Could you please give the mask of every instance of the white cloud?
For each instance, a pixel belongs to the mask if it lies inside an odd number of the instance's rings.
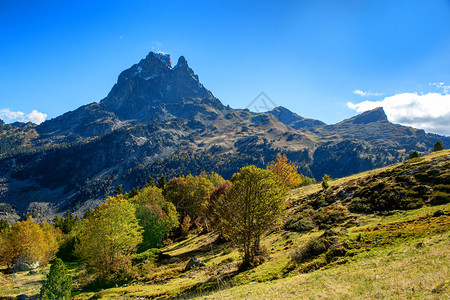
[[[44,121],[46,120],[47,114],[36,111],[38,110],[33,110],[31,113],[27,114],[23,113],[25,112],[17,111],[12,111],[7,108],[3,108],[5,109],[0,109],[0,119],[2,119],[7,122],[15,122],[17,121],[22,122],[26,122],[30,121],[38,125]]]
[[[442,89],[442,91],[445,95],[446,94],[450,91],[450,87],[449,85],[445,85],[444,81],[439,83],[429,83],[430,86],[434,86],[438,89]]]
[[[354,89],[353,93],[360,96],[380,96],[384,94],[382,93],[368,91],[356,90],[355,90]]]
[[[365,101],[358,103],[347,102],[347,106],[351,109],[355,110],[359,113],[379,107],[383,107],[389,120],[392,122],[412,127],[424,129],[425,131],[450,136],[450,94],[430,93],[425,94],[409,93],[401,93],[383,99],[379,101]]]
[[[34,110],[29,114],[27,115],[28,119],[32,122],[36,124],[40,124],[40,123],[44,122],[47,116],[47,114],[36,111],[38,110]]]

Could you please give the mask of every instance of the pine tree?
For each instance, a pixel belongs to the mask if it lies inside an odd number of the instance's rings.
[[[145,187],[152,187],[156,186],[156,184],[152,177],[150,175],[146,181],[146,183]]]
[[[165,188],[167,182],[165,177],[163,174],[159,179],[157,185],[158,188],[163,189]]]
[[[91,218],[93,216],[93,212],[92,212],[91,208],[88,207],[88,208],[85,212],[83,216],[83,220]]]
[[[437,152],[438,151],[444,150],[444,146],[443,146],[442,142],[439,141],[435,143],[433,148],[433,152]]]
[[[56,258],[50,267],[50,271],[48,275],[46,280],[41,288],[40,293],[40,299],[71,299],[72,283],[72,279],[68,272],[66,267],[60,258]]]
[[[123,189],[123,185],[119,185],[116,190],[116,193],[114,194],[118,195],[122,195],[124,194]]]
[[[331,180],[330,176],[326,174],[323,176],[322,183],[322,188],[325,190],[329,188],[329,182],[327,181]]]

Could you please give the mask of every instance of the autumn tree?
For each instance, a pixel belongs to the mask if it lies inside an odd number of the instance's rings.
[[[63,239],[63,235],[59,229],[46,222],[40,223],[40,227],[43,233],[44,239],[46,245],[44,255],[40,262],[46,265],[50,261],[54,259],[56,254]]]
[[[53,300],[54,299],[67,300],[71,299],[72,283],[72,279],[68,272],[67,268],[60,258],[56,258],[52,264],[48,275],[46,280],[42,286],[40,292],[40,299],[45,300]]]
[[[220,197],[215,207],[215,215],[220,216],[220,221],[216,225],[216,229],[226,237],[235,242],[243,253],[243,267],[248,267],[252,265],[256,257],[260,252],[260,242],[261,236],[276,225],[281,215],[287,193],[286,189],[281,183],[278,176],[267,170],[260,169],[254,166],[249,166],[241,168],[240,173],[233,174],[231,184],[222,197]]]
[[[210,194],[214,188],[214,186],[208,178],[204,176],[194,176],[190,174],[189,175],[172,178],[167,184],[164,191],[165,197],[174,204],[182,219],[186,216],[189,215],[192,220],[194,220],[199,217],[203,217],[208,205],[209,198]]]
[[[294,163],[289,162],[285,154],[282,155],[278,153],[275,161],[273,161],[267,165],[267,169],[277,175],[285,187],[290,188],[294,188],[300,186],[302,182],[302,179],[300,175],[297,170],[298,168]]]
[[[0,261],[4,263],[11,269],[15,263],[31,263],[38,260],[41,264],[46,264],[49,260],[53,259],[58,249],[59,242],[61,238],[61,231],[55,228],[46,222],[39,224],[35,223],[31,215],[27,220],[17,222],[11,226],[10,230],[6,231],[3,236],[2,246],[0,248]]]
[[[142,242],[142,228],[139,224],[135,214],[136,208],[129,200],[122,196],[115,196],[109,198],[102,204],[94,210],[92,217],[83,220],[82,229],[78,237],[80,242],[76,245],[76,252],[80,257],[86,261],[91,270],[103,277],[118,276],[131,267],[131,256],[136,250],[138,244]]]
[[[216,214],[216,206],[221,196],[225,194],[226,191],[230,185],[230,181],[226,181],[219,185],[211,192],[207,210],[205,215],[206,219],[206,226],[208,231],[210,231],[212,226],[212,224],[216,224],[220,223],[220,216]]]
[[[225,180],[222,176],[215,172],[207,173],[204,171],[199,175],[207,179],[213,184],[214,188],[217,187],[225,182]]]
[[[145,250],[149,248],[160,247],[164,238],[166,237],[171,230],[179,225],[178,216],[175,206],[170,202],[166,200],[162,194],[162,190],[153,185],[145,188],[136,196],[131,201],[137,205],[136,215],[140,225],[143,229],[142,236],[143,234],[143,240],[139,247],[140,250]]]

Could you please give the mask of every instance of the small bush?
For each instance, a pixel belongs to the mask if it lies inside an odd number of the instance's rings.
[[[412,159],[419,158],[420,156],[418,152],[417,151],[413,151],[408,157],[408,159]]]
[[[336,243],[331,246],[326,253],[326,255],[325,256],[328,262],[332,262],[337,257],[342,257],[346,255],[347,253],[347,249],[341,244]]]
[[[356,197],[352,199],[353,200],[349,203],[348,207],[351,212],[365,213],[369,213],[373,211],[373,207],[372,206],[367,199],[368,198],[361,197],[363,198],[357,197]]]
[[[325,190],[329,188],[329,181],[332,179],[328,176],[330,175],[325,174],[323,177],[322,182],[322,188]]]
[[[155,248],[151,248],[141,253],[134,255],[132,262],[136,264],[137,263],[141,263],[145,261],[152,261],[152,262],[156,261],[158,257],[161,253],[162,251],[159,249]]]
[[[303,262],[307,260],[315,257],[327,251],[331,245],[336,244],[337,240],[334,233],[330,232],[325,232],[322,236],[310,239],[305,245],[301,246],[297,249],[291,254],[291,259],[297,262]]]
[[[434,190],[437,191],[448,193],[450,193],[450,184],[439,184],[434,186]]]
[[[311,217],[300,217],[299,219],[295,220],[291,219],[285,224],[284,229],[297,232],[304,232],[312,230],[315,226],[315,225]]]
[[[437,191],[432,193],[431,200],[428,202],[432,205],[438,205],[445,204],[450,202],[450,194],[443,192]]]
[[[323,208],[319,209],[313,217],[314,222],[319,226],[319,229],[328,229],[332,227],[337,225],[346,219],[346,214],[347,216],[348,211],[345,207],[339,206],[337,207],[333,207]]]
[[[191,219],[189,215],[188,215],[184,217],[183,221],[180,226],[181,230],[181,234],[182,238],[188,238],[190,234],[189,231],[189,230],[191,226]]]

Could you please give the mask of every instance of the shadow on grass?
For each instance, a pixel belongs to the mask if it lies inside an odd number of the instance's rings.
[[[242,271],[237,270],[231,272],[214,277],[204,282],[198,283],[187,289],[180,294],[172,296],[168,299],[191,299],[199,296],[199,295],[203,296],[207,296],[208,294],[222,290],[227,289],[233,286],[230,282],[233,278]]]
[[[201,255],[210,252],[216,253],[216,254],[220,253],[228,242],[224,242],[223,240],[217,238],[210,243],[205,244],[200,247],[187,252],[184,252],[180,254],[172,256],[163,252],[160,256],[158,260],[158,265],[165,265],[170,258],[177,258],[181,261],[189,260],[190,259]],[[183,247],[180,245],[175,248],[167,252],[170,252]],[[188,239],[186,242],[190,241]]]

